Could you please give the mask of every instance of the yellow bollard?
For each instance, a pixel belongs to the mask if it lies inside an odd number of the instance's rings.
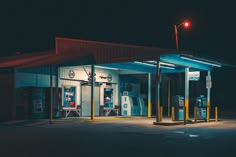
[[[183,122],[184,120],[184,125],[186,125],[186,107],[184,105],[184,115],[183,113],[184,117],[184,119]]]
[[[163,111],[163,106],[161,106],[160,111],[160,121],[162,121]]]
[[[151,101],[148,101],[148,118],[151,118],[151,105],[152,107]]]
[[[171,113],[172,117],[171,115],[172,119],[173,122],[175,119],[175,110],[173,105],[172,107]]]
[[[218,119],[218,107],[216,105],[215,110],[215,120],[217,123]]]
[[[198,107],[194,106],[194,121],[196,124],[197,120],[197,108]]]
[[[210,106],[207,106],[207,122],[210,122]]]

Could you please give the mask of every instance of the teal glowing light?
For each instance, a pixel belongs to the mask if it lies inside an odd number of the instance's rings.
[[[133,62],[138,64],[145,65],[153,67],[156,67],[156,64],[148,63],[135,61]],[[164,66],[168,64],[166,63],[164,64],[162,63],[161,62],[159,67],[161,68],[172,69],[174,70],[175,68],[174,67]],[[174,66],[175,65],[171,64],[172,65]],[[162,64],[164,65],[161,65]]]
[[[221,67],[221,65],[219,64],[212,63],[200,60],[187,57],[183,56],[180,57],[180,58],[191,61],[195,61],[196,62],[205,64],[214,66],[219,67]]]

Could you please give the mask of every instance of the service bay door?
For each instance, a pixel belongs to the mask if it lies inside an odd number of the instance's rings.
[[[81,112],[82,116],[91,116],[91,86],[85,85],[83,86],[81,86],[81,94],[82,92],[81,97],[82,95],[81,99],[82,103],[81,108]],[[100,95],[99,91],[99,86],[94,86],[94,97],[95,107],[94,105],[95,109],[95,116],[99,116],[99,109],[100,103],[99,105],[100,101],[99,102]]]

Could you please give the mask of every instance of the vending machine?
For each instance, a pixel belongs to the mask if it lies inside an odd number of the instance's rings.
[[[122,96],[121,97],[121,115],[124,116],[140,116],[147,115],[147,105],[144,104],[144,102],[143,98],[138,96],[134,96],[133,94],[128,92],[129,91],[124,91]]]
[[[124,116],[131,116],[131,104],[133,103],[132,100],[128,94],[128,91],[124,91],[122,96],[121,97],[121,115]]]
[[[52,94],[51,92],[51,88],[49,87],[31,87],[26,89],[29,91],[28,97],[29,95],[28,99],[30,100],[30,107],[29,105],[30,113],[30,118],[33,119],[42,119],[49,118],[52,110],[52,113],[54,118],[59,118],[60,116],[60,108],[62,88],[52,88]]]
[[[173,104],[174,102],[175,114],[175,120],[184,120],[184,97],[179,95],[174,96],[172,99]]]
[[[197,119],[201,119],[206,120],[206,115],[207,101],[206,97],[204,95],[200,95],[200,97],[197,97],[196,100],[197,117]]]

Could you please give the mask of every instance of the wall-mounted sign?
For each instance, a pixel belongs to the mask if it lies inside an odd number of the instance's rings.
[[[90,71],[88,74],[88,83],[91,84],[92,82],[92,73]],[[94,82],[96,82],[96,73],[94,73]]]
[[[112,76],[113,75],[109,74],[106,76],[100,76],[101,79],[107,79],[109,83],[110,82],[112,81]]]
[[[206,76],[206,88],[211,88],[212,86],[211,76]]]
[[[199,81],[200,79],[200,71],[193,71],[195,72],[190,72],[188,73],[189,77],[189,80],[192,81]]]
[[[68,76],[70,77],[68,78],[74,78],[75,77],[75,73],[74,70],[69,70]]]
[[[107,78],[108,82],[111,82],[112,80],[112,75],[110,74],[108,74]]]

